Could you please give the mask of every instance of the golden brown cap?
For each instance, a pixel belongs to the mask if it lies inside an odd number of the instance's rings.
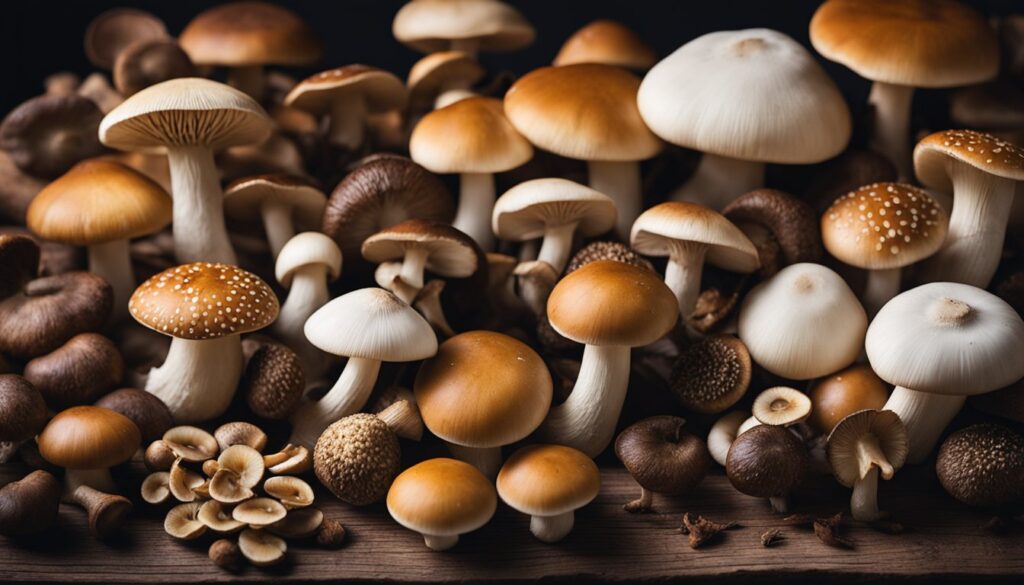
[[[167,39],[169,35],[165,25],[159,18],[145,11],[129,8],[116,8],[106,11],[97,16],[89,23],[84,36],[84,47],[87,58],[93,65],[105,69],[111,69],[119,55],[128,48],[135,44]]]
[[[129,301],[129,311],[139,323],[162,334],[183,339],[197,340],[212,339],[254,331],[263,328],[275,320],[279,311],[279,303],[273,291],[265,282],[255,275],[235,266],[202,262],[197,262],[170,268],[153,276],[136,289]]]
[[[328,113],[336,99],[361,99],[368,113],[379,113],[404,108],[408,97],[408,91],[400,79],[388,71],[367,65],[352,64],[320,72],[296,84],[284,99],[284,105],[316,114]]]
[[[529,141],[521,135],[506,117],[501,100],[485,97],[471,97],[433,111],[424,116],[413,130],[409,146],[411,159],[434,173],[494,173],[507,171],[525,164],[533,155],[533,149]]]
[[[505,112],[512,124],[536,146],[563,156],[584,160],[617,161],[635,161],[654,157],[664,145],[645,124],[639,113],[636,100],[641,78],[616,66],[597,64],[577,64],[558,67],[547,67],[535,70],[516,81],[505,95]]]
[[[53,417],[37,438],[40,455],[47,461],[55,465],[69,469],[96,469],[107,468],[127,461],[139,449],[141,442],[140,431],[131,420],[117,412],[103,408],[90,406],[77,406],[62,411]]]
[[[277,202],[289,208],[299,226],[314,227],[319,225],[326,203],[326,197],[321,190],[302,178],[283,174],[265,174],[235,180],[225,188],[224,210],[229,216],[246,221],[255,220],[261,216],[261,208],[265,201]]]
[[[924,186],[947,191],[952,191],[952,184],[947,164],[950,159],[967,164],[985,173],[1016,181],[1024,181],[1024,148],[1000,139],[990,134],[969,130],[947,130],[934,133],[921,140],[914,149],[914,159],[915,174]]]
[[[461,51],[442,51],[427,55],[415,63],[410,71],[406,82],[410,95],[410,101],[421,106],[430,100],[447,85],[454,84],[467,87],[473,85],[485,77],[486,71],[472,55]]]
[[[496,447],[513,443],[524,438],[536,429],[547,414],[552,399],[552,379],[542,358],[527,345],[509,336],[489,331],[473,331],[454,336],[440,345],[437,354],[423,363],[417,375],[414,390],[417,404],[425,424],[435,435],[451,443],[472,447]]]
[[[391,30],[397,40],[421,52],[430,53],[452,48],[453,42],[473,46],[485,51],[510,51],[522,48],[532,43],[537,33],[521,13],[512,6],[497,0],[415,0],[404,5],[395,16]]]
[[[582,63],[596,63],[616,66],[638,71],[644,71],[652,67],[659,60],[653,48],[628,27],[619,22],[608,19],[599,19],[586,25],[577,31],[565,41],[554,60],[552,65],[559,66]]]
[[[686,202],[665,202],[648,209],[635,220],[631,232],[630,244],[639,253],[654,256],[670,256],[674,247],[681,241],[708,245],[706,261],[724,269],[739,272],[751,272],[760,266],[757,250],[744,233],[731,222],[719,213],[702,205]]]
[[[387,495],[387,507],[390,514],[399,524],[422,534],[441,536],[457,535],[475,530],[488,522],[496,510],[497,500],[494,486],[481,472],[471,465],[457,460],[446,458],[435,458],[420,463],[409,468],[395,478]]]
[[[443,276],[455,278],[464,278],[472,275],[477,269],[476,247],[472,239],[462,232],[446,224],[429,220],[411,219],[381,230],[363,241],[362,254],[365,259],[376,264],[403,259],[407,251],[411,249],[427,250],[426,269]]]
[[[543,237],[547,226],[558,226],[576,223],[575,229],[583,238],[605,233],[613,227],[617,216],[617,211],[614,201],[606,195],[586,186],[562,178],[542,178],[523,182],[506,192],[496,201],[492,215],[492,229],[499,238],[516,241],[521,241]]]
[[[807,423],[820,433],[827,434],[845,417],[855,412],[866,409],[881,409],[887,401],[890,387],[876,375],[868,364],[857,364],[817,381],[808,393],[812,402],[812,412]]]
[[[297,66],[314,64],[321,59],[323,50],[321,42],[315,31],[295,13],[281,6],[265,2],[234,2],[213,7],[200,13],[185,27],[178,40],[194,63],[202,65],[241,66],[274,64]]]
[[[497,491],[502,500],[511,507],[523,513],[536,516],[552,516],[571,512],[586,505],[596,497],[600,488],[600,473],[592,459],[576,449],[560,445],[532,445],[520,449],[508,458],[497,477]]]

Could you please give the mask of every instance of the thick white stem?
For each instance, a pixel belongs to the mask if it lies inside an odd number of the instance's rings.
[[[913,87],[896,85],[875,81],[872,86],[868,100],[874,109],[873,126],[870,139],[870,146],[885,156],[896,166],[902,181],[911,180],[914,176],[910,145],[910,117],[914,91]]]
[[[495,201],[495,187],[493,174],[485,173],[463,173],[460,177],[460,194],[456,216],[452,225],[474,239],[484,252],[492,251],[494,246],[494,235],[492,231],[491,222],[492,213]]]
[[[167,149],[172,186],[173,204],[173,230],[176,259],[182,263],[203,261],[230,264],[238,264],[227,234],[223,210],[223,194],[219,181],[212,150],[205,146],[174,146]]]
[[[293,429],[289,442],[295,444],[312,448],[321,434],[330,424],[363,408],[371,393],[378,376],[381,365],[379,360],[354,357],[350,357],[342,373],[336,383],[320,400],[312,401],[304,398],[291,418]]]
[[[100,491],[108,493],[117,493],[117,489],[107,467],[97,469],[66,469],[64,477],[64,499],[71,497],[81,486],[87,486]]]
[[[265,79],[262,66],[258,65],[233,67],[228,70],[228,84],[258,101],[262,101],[263,96],[265,92]]]
[[[680,316],[684,319],[688,318],[693,312],[701,291],[701,279],[703,266],[707,248],[705,244],[690,242],[675,242],[671,248],[669,260],[666,266],[665,282],[675,295],[679,304]]]
[[[942,432],[961,409],[967,397],[960,395],[950,395],[921,392],[897,386],[882,409],[893,411],[903,422],[907,430],[909,449],[907,461],[914,464],[923,462],[933,450]]]
[[[552,543],[557,542],[563,539],[571,532],[574,525],[574,512],[571,511],[566,513],[554,516],[531,516],[530,529],[532,534],[539,540],[546,543]]]
[[[850,502],[851,513],[854,519],[859,521],[870,522],[881,519],[885,514],[879,511],[877,501],[877,487],[879,475],[878,467],[872,467],[863,478],[857,480],[854,484]]]
[[[451,443],[446,441],[446,444],[453,457],[470,464],[477,468],[484,476],[492,480],[496,478],[502,465],[502,456],[500,447],[470,447]]]
[[[421,247],[413,247],[406,250],[399,274],[405,284],[412,288],[414,296],[424,285],[424,274],[429,254],[429,250]],[[407,304],[411,304],[412,299],[403,299]]]
[[[363,97],[353,95],[334,99],[329,116],[328,138],[331,143],[350,150],[357,150],[363,143],[365,138],[367,109]]]
[[[430,535],[424,534],[423,537],[425,545],[430,549],[436,551],[444,551],[449,549],[456,545],[459,539],[459,535],[447,535],[443,536],[435,535]]]
[[[207,421],[223,414],[231,403],[242,372],[243,358],[240,338],[237,334],[224,337],[206,340],[173,339],[165,361],[161,366],[150,370],[145,389],[166,403],[176,423],[194,423]]]
[[[286,243],[295,235],[295,231],[291,215],[292,207],[283,202],[265,199],[261,207],[261,211],[264,227],[273,257],[276,258]]]
[[[310,343],[304,333],[304,325],[309,316],[329,300],[329,293],[327,285],[327,267],[322,264],[312,264],[301,267],[294,272],[288,295],[273,326],[273,333],[298,355],[306,378],[307,388],[315,384],[326,372],[331,362],[331,357]]]
[[[88,247],[88,260],[89,270],[105,279],[111,286],[113,290],[113,307],[111,319],[115,323],[124,321],[129,316],[128,301],[134,290],[136,285],[132,269],[128,240],[122,239],[100,244],[95,244]]]
[[[536,259],[546,262],[552,266],[558,274],[562,273],[569,259],[572,249],[572,244],[577,222],[546,227],[542,245]]]
[[[611,442],[625,398],[629,380],[630,348],[622,346],[603,346],[587,345],[584,351],[580,372],[572,392],[565,402],[552,408],[537,433],[544,439],[555,443],[573,447],[592,457],[602,452]]]
[[[588,175],[589,185],[594,189],[608,196],[614,201],[617,212],[616,232],[621,239],[628,241],[632,225],[642,209],[642,183],[640,173],[640,167],[638,161],[588,161]]]
[[[740,195],[764,186],[765,163],[740,160],[708,153],[704,153],[693,176],[685,183],[674,191],[670,196],[672,200],[692,202],[720,211]]]
[[[866,286],[862,295],[864,306],[870,316],[874,316],[885,304],[899,293],[902,269],[898,268],[868,270]]]

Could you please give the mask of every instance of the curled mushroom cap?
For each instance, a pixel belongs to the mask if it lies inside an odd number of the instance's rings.
[[[622,431],[615,441],[615,453],[630,474],[641,487],[641,499],[627,503],[625,509],[632,512],[649,510],[652,500],[652,492],[667,495],[681,495],[691,490],[703,480],[711,465],[711,457],[704,441],[692,434],[683,430],[686,421],[680,417],[668,416],[656,416],[636,422]]]
[[[309,470],[312,466],[312,457],[310,452],[305,446],[288,444],[278,452],[264,456],[264,462],[268,471],[277,474],[299,474]]]
[[[671,390],[682,405],[689,410],[701,413],[710,414],[723,412],[740,400],[746,392],[751,380],[752,364],[749,352],[741,340],[731,335],[717,334],[708,337],[683,349],[675,362],[671,376]]]
[[[171,509],[165,518],[164,527],[165,532],[176,539],[189,540],[198,538],[206,532],[207,527],[198,517],[202,504],[198,502],[180,504]]]
[[[32,438],[43,428],[47,420],[47,407],[42,395],[32,384],[23,377],[13,374],[0,374],[0,441],[20,442]]]
[[[264,490],[267,495],[276,498],[289,510],[309,506],[314,502],[314,493],[310,485],[300,478],[291,476],[275,476],[267,479],[264,483]]]
[[[758,250],[762,275],[769,277],[785,266],[803,262],[820,262],[823,252],[817,216],[814,209],[803,200],[783,191],[764,188],[744,193],[723,208],[722,214],[745,233]]]
[[[260,528],[272,524],[286,517],[287,510],[281,503],[274,499],[266,497],[260,497],[247,500],[232,509],[232,517],[236,520],[248,524],[254,528]]]
[[[178,426],[167,430],[162,437],[162,441],[176,456],[190,462],[201,462],[213,458],[217,455],[219,447],[217,441],[213,435],[200,428],[192,426]]]
[[[726,469],[729,480],[737,490],[752,496],[769,498],[774,509],[779,512],[786,512],[786,494],[800,483],[809,464],[809,455],[806,447],[794,434],[781,427],[766,425],[759,425],[737,436],[728,453]]]
[[[866,409],[881,410],[888,398],[890,387],[866,364],[856,364],[815,382],[808,393],[812,403],[812,411],[807,423],[817,432],[827,434],[845,417],[855,412]]]
[[[599,63],[617,66],[641,72],[651,68],[657,61],[657,55],[654,49],[635,32],[619,22],[608,19],[598,19],[584,26],[571,35],[562,45],[552,64],[558,66],[580,63]]]
[[[393,479],[400,469],[400,446],[396,436],[382,419],[374,415],[358,413],[348,416],[330,425],[321,435],[313,452],[315,473],[322,484],[341,500],[354,505],[365,505],[384,499]]]
[[[108,70],[113,68],[118,57],[131,46],[143,43],[168,39],[169,35],[165,25],[159,18],[145,11],[128,8],[115,8],[104,12],[92,19],[86,29],[84,37],[84,45],[86,56],[93,65]]]
[[[282,561],[287,550],[287,544],[285,540],[263,530],[245,529],[239,535],[238,545],[241,552],[248,561],[257,566],[267,566],[276,564]]]
[[[778,386],[762,391],[757,397],[752,406],[753,416],[762,424],[780,426],[788,426],[805,420],[811,413],[811,400],[803,393],[793,388],[782,386]]]
[[[841,484],[855,489],[851,498],[851,511],[855,520],[872,521],[881,517],[877,504],[877,483],[879,479],[890,480],[907,459],[908,445],[906,428],[895,413],[889,411],[863,410],[843,418],[830,433],[828,439],[828,457],[833,473]]]
[[[120,384],[124,374],[124,360],[114,343],[101,335],[93,333],[84,333],[75,336],[59,348],[49,354],[35,358],[26,364],[23,372],[26,379],[40,391],[51,408],[58,409],[70,406],[90,403]]]
[[[122,96],[127,97],[155,84],[172,79],[197,76],[197,69],[185,51],[174,40],[162,39],[136,43],[121,51],[113,65],[113,79],[115,87]]]
[[[34,176],[48,178],[59,176],[81,160],[100,155],[103,151],[103,146],[96,134],[103,114],[91,100],[75,94],[64,96],[41,96],[30,99],[7,114],[0,126],[0,144],[20,170]]]
[[[936,471],[943,488],[954,498],[971,506],[1001,506],[1019,502],[1024,496],[1024,437],[1005,426],[993,424],[978,424],[958,431],[949,436],[941,446],[936,463]]]
[[[401,8],[395,16],[391,30],[397,40],[426,54],[455,48],[472,54],[481,51],[499,52],[516,50],[531,44],[536,34],[534,29],[521,13],[514,7],[498,0],[424,0],[416,4],[408,3]]]
[[[213,499],[203,502],[197,514],[197,519],[210,529],[216,532],[225,533],[237,532],[246,527],[245,523],[239,521],[232,518],[230,511],[220,502]]]
[[[140,493],[143,500],[150,504],[161,504],[167,502],[171,496],[170,487],[170,474],[166,471],[158,471],[150,474],[144,479],[140,487]]]

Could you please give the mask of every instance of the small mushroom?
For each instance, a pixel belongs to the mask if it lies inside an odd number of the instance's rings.
[[[273,420],[282,420],[287,418],[293,413],[301,398],[305,385],[305,377],[297,355],[286,346],[275,344],[264,344],[249,359],[238,390],[244,395],[248,408],[257,416]]]
[[[849,415],[839,422],[828,436],[828,459],[834,475],[842,485],[853,488],[850,505],[853,518],[860,521],[872,522],[880,519],[886,515],[879,511],[877,503],[877,486],[879,478],[889,481],[906,460],[908,445],[906,428],[896,414],[890,411],[863,410]]]
[[[222,502],[215,500],[209,500],[202,503],[196,516],[196,519],[215,532],[222,533],[233,533],[238,532],[245,528],[246,524],[233,518],[230,510],[226,508]]]
[[[790,426],[806,420],[810,416],[812,405],[810,398],[805,394],[793,388],[782,386],[777,386],[763,391],[757,396],[752,406],[753,416],[762,424],[776,426]]]
[[[254,424],[240,421],[224,423],[216,429],[213,434],[221,451],[225,451],[230,447],[237,445],[245,445],[261,453],[267,442],[267,434]]]
[[[217,460],[218,467],[210,482],[209,491],[212,498],[223,503],[233,504],[251,498],[254,494],[253,489],[258,485],[264,474],[265,466],[262,455],[255,449],[243,444],[236,444],[225,449],[219,456]]]
[[[890,389],[886,383],[879,378],[868,364],[857,364],[816,381],[808,392],[812,405],[812,412],[807,422],[816,432],[827,435],[845,417],[855,412],[866,409],[881,410],[888,398]]]
[[[150,474],[144,479],[140,487],[140,493],[143,500],[150,504],[162,504],[170,500],[171,495],[170,488],[170,474],[166,471],[158,471]]]
[[[417,4],[406,3],[396,14],[392,24],[392,32],[396,40],[419,52],[428,53],[446,50],[459,50],[474,56],[480,51],[506,52],[521,49],[532,44],[537,32],[519,10],[510,4],[496,0],[428,0]]]
[[[255,530],[250,528],[242,531],[239,536],[238,545],[241,552],[245,558],[255,566],[270,566],[282,562],[287,551],[287,544],[285,540],[263,530]]]
[[[217,456],[219,446],[214,436],[202,429],[192,426],[178,426],[167,430],[164,434],[161,442],[176,456],[188,462],[199,463]]]
[[[322,511],[314,507],[306,507],[289,511],[288,515],[283,519],[266,527],[267,530],[278,536],[288,539],[296,539],[307,538],[316,534],[321,530],[324,522],[324,515]]]
[[[224,212],[230,217],[243,221],[249,221],[261,218],[273,258],[277,257],[284,246],[296,234],[296,225],[308,229],[317,227],[322,216],[326,201],[324,193],[304,179],[287,175],[269,174],[243,178],[233,181],[225,190]]]
[[[128,48],[136,44],[170,38],[164,23],[157,17],[145,11],[129,8],[115,8],[103,12],[91,20],[85,31],[84,40],[85,53],[91,64],[102,69],[110,70],[114,65],[118,56]]]
[[[279,501],[289,510],[311,506],[314,500],[314,493],[310,485],[300,478],[292,476],[276,476],[267,479],[263,484],[264,492],[269,496],[275,498]]]
[[[424,274],[428,270],[441,276],[456,278],[464,278],[473,275],[478,270],[476,246],[469,237],[454,227],[438,222],[426,220],[411,219],[384,229],[368,237],[363,243],[361,251],[364,258],[370,262],[379,264],[394,261],[402,261],[396,281],[405,286],[386,286],[406,303],[411,305],[424,284]]]
[[[206,533],[207,527],[198,517],[202,504],[197,502],[178,504],[167,513],[164,523],[164,529],[167,534],[175,538],[183,540],[194,540]]]
[[[995,424],[978,424],[960,430],[950,435],[941,446],[936,463],[936,472],[942,486],[950,495],[969,506],[986,507],[998,507],[1018,503],[1024,498],[1024,437],[1007,427]]]
[[[711,457],[706,443],[696,436],[683,430],[686,420],[673,416],[655,416],[637,422],[623,430],[615,440],[615,454],[641,488],[640,498],[626,503],[624,509],[630,513],[651,511],[654,493],[672,496],[683,495],[697,486],[706,476],[711,464]]]
[[[288,444],[278,452],[264,456],[264,464],[267,470],[275,474],[298,474],[306,472],[313,467],[313,464],[311,452],[305,447],[300,445]]]
[[[232,512],[232,517],[236,520],[247,524],[252,528],[261,528],[272,524],[286,517],[287,510],[281,503],[274,499],[265,497],[260,497],[247,500],[235,506]]]
[[[447,106],[461,99],[478,95],[470,88],[486,76],[486,70],[473,56],[461,51],[441,51],[431,53],[419,60],[411,67],[406,82],[409,92],[409,112],[420,113]]]
[[[759,273],[764,277],[770,277],[788,265],[805,262],[820,262],[824,255],[816,211],[800,198],[779,190],[761,188],[742,194],[722,209],[722,214],[739,228],[751,241],[757,250],[761,265]]]
[[[109,473],[109,468],[127,461],[139,449],[141,438],[139,430],[131,420],[117,412],[92,406],[76,406],[60,412],[50,420],[37,439],[40,455],[48,462],[67,469],[65,476],[65,496],[74,496],[79,485],[106,491],[113,491],[114,485]]]
[[[42,470],[36,470],[19,480],[13,481],[0,488],[0,534],[9,537],[19,537],[43,532],[51,528],[56,523],[62,492],[60,482],[49,472]]]
[[[684,408],[698,413],[711,414],[723,412],[740,400],[746,392],[751,380],[752,366],[750,355],[744,343],[733,335],[717,334],[705,338],[684,348],[674,364],[670,380],[670,388],[677,399]]]
[[[23,377],[13,374],[0,374],[0,441],[19,443],[30,439],[43,429],[47,422],[48,416],[46,404],[42,395],[32,384]]]
[[[64,96],[45,95],[33,98],[23,103],[9,113],[0,124],[0,148],[4,149],[19,169],[31,175],[42,178],[54,178],[62,174],[82,160],[100,155],[104,148],[97,136],[97,131],[103,114],[90,99],[75,94]]]
[[[123,97],[127,98],[149,87],[171,79],[191,77],[197,77],[197,69],[183,49],[174,40],[162,39],[134,43],[119,53],[113,65],[113,78],[114,86]]]
[[[215,565],[222,568],[230,570],[234,570],[239,568],[244,558],[237,543],[227,538],[223,538],[217,540],[211,544],[208,552],[208,556]]]
[[[24,377],[38,389],[50,407],[55,410],[77,405],[88,404],[120,385],[124,376],[124,363],[121,355],[114,343],[104,336],[94,333],[83,333],[75,336],[51,353],[33,359],[24,366]]]
[[[759,425],[737,436],[728,452],[726,472],[731,483],[740,492],[757,497],[768,498],[775,512],[785,513],[788,507],[786,495],[801,482],[809,465],[809,455],[806,447],[794,434],[781,427],[766,425]]]
[[[150,471],[169,471],[177,457],[168,445],[161,440],[155,440],[146,449],[144,453],[143,459],[146,466]]]
[[[316,540],[319,545],[325,548],[332,549],[340,548],[344,544],[346,533],[344,526],[339,520],[332,518],[325,518],[316,535]]]
[[[739,435],[742,424],[751,417],[747,411],[733,411],[721,417],[712,426],[707,437],[707,447],[712,458],[721,466],[726,467],[728,453],[735,438]]]
[[[601,63],[620,67],[642,73],[654,66],[658,59],[656,51],[635,32],[622,23],[608,19],[599,19],[587,24],[568,37],[561,46],[553,62],[555,66],[569,65],[576,63]]]
[[[182,465],[182,459],[178,458],[172,465],[168,473],[168,489],[178,502],[192,502],[203,498],[199,494],[200,488],[208,482],[203,476]]]
[[[144,443],[149,443],[162,437],[173,425],[173,419],[166,405],[152,394],[133,388],[123,388],[109,393],[101,397],[94,405],[118,412],[133,421],[139,429]]]

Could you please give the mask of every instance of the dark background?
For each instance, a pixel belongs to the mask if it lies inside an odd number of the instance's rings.
[[[525,51],[507,55],[483,54],[482,59],[492,72],[506,69],[521,73],[550,62],[564,39],[581,26],[596,18],[613,18],[630,26],[664,55],[698,35],[715,30],[769,27],[786,33],[809,46],[806,28],[819,1],[809,0],[758,1],[718,0],[697,2],[678,0],[525,0],[513,2],[537,28],[539,38]],[[126,5],[149,11],[165,20],[171,34],[177,34],[198,11],[221,2],[186,0],[149,0],[133,2],[17,0],[5,3],[0,22],[0,71],[0,113],[5,113],[24,100],[42,92],[42,80],[48,74],[67,69],[85,75],[92,70],[82,51],[82,36],[89,21],[105,9]],[[419,55],[396,42],[391,35],[391,20],[403,2],[388,0],[300,0],[285,4],[307,19],[321,35],[327,48],[324,68],[353,63],[364,63],[389,69],[403,77]],[[824,63],[856,108],[866,97],[869,85],[841,66]],[[997,15],[1024,10],[1024,0],[976,0],[970,3],[986,14]],[[295,71],[301,75],[315,71]]]

